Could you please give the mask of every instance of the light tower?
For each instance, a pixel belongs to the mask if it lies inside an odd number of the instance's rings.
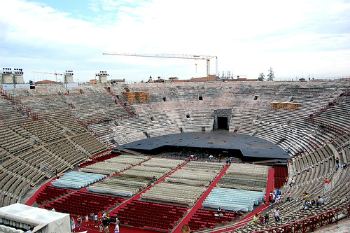
[[[98,82],[101,83],[107,83],[107,77],[110,75],[106,72],[108,71],[101,71],[95,75],[97,76],[95,77],[98,77]]]
[[[23,73],[23,69],[19,68],[14,68],[13,73],[13,80],[14,78],[13,82],[16,84],[24,84]]]
[[[12,69],[10,68],[3,68],[3,71],[1,77],[1,84],[13,84],[14,78],[13,80],[13,76]]]
[[[73,75],[74,77],[74,72],[71,70],[66,70],[66,72],[64,74],[64,82],[65,84],[69,83],[73,83],[74,82]]]

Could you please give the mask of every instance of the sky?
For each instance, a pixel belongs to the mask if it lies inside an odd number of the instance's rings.
[[[23,68],[25,80],[55,79],[54,75],[44,74],[38,72],[63,72],[67,70],[74,70],[75,80],[81,82],[95,78],[95,74],[101,70],[107,70],[112,78],[124,78],[129,82],[147,80],[149,76],[155,77],[160,76],[166,78],[175,76],[184,79],[206,75],[206,61],[197,60],[150,58],[115,56],[103,56],[103,52],[147,54],[175,54],[210,55],[218,57],[218,74],[229,71],[235,75],[257,78],[261,72],[266,74],[271,66],[274,71],[276,78],[281,80],[302,77],[324,78],[350,76],[350,0],[205,0],[26,0],[0,0],[1,7],[0,16],[0,67]],[[214,60],[211,64],[211,72],[216,73]]]

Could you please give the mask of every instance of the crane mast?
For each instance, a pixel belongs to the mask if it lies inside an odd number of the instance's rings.
[[[218,70],[218,60],[217,56],[205,55],[200,55],[180,54],[145,54],[125,53],[106,53],[106,52],[102,54],[105,55],[125,56],[140,57],[151,58],[162,58],[177,59],[181,59],[200,60],[205,60],[206,62],[206,73],[208,78],[210,74],[210,63],[212,59],[215,59],[216,65],[216,75],[219,75],[217,74]]]

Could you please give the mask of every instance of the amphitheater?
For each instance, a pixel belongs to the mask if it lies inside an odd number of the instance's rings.
[[[350,80],[287,82],[222,82],[146,83],[107,85],[80,85],[69,90],[59,85],[39,85],[33,90],[0,88],[0,208],[17,203],[68,214],[74,218],[104,211],[119,219],[121,232],[145,233],[150,232],[181,232],[186,225],[193,232],[310,232],[349,216],[350,210],[349,180],[350,142]],[[0,232],[23,232],[28,228],[36,225],[3,216],[0,209]],[[303,208],[306,193],[312,199],[322,196],[326,202],[322,205]],[[89,220],[73,231],[99,232],[94,222]],[[279,187],[283,195],[278,202],[270,203],[269,194]],[[270,222],[263,224],[252,221],[254,214],[269,215]],[[239,150],[234,143],[240,138],[252,140]],[[281,221],[275,222],[272,215],[277,208],[280,212]],[[280,152],[281,156],[273,156],[269,149]],[[180,147],[173,137],[186,142]],[[204,147],[202,143],[204,136],[210,135]],[[152,141],[160,144],[147,150]],[[207,157],[211,152],[215,155],[213,160]],[[43,228],[35,232],[48,232]],[[230,156],[233,162],[226,162]],[[223,209],[218,215],[217,208]],[[188,156],[193,152],[195,158]],[[226,148],[229,143],[233,148]]]

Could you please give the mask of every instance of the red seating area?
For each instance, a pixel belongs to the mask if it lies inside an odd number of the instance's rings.
[[[219,224],[223,224],[232,221],[241,215],[237,213],[229,211],[223,211],[221,212],[223,216],[216,216],[214,215],[218,212],[217,211],[205,209],[199,209],[192,217],[189,222],[188,224],[192,232],[200,229],[209,228],[213,228]]]
[[[121,224],[124,225],[140,228],[162,232],[169,232],[169,230],[173,229],[180,218],[184,216],[184,215],[188,208],[168,204],[164,204],[148,202],[140,201],[133,201],[120,210],[117,214],[118,219],[119,219]]]
[[[41,192],[40,192],[36,200],[37,203],[40,204],[40,205],[58,198],[73,191],[73,190],[66,189],[62,188],[57,188],[53,186],[49,185],[45,187],[45,189]]]
[[[283,185],[286,181],[286,177],[288,177],[288,170],[286,166],[274,166],[275,176],[274,181],[274,186],[275,188],[279,188],[283,186]]]
[[[115,206],[125,200],[123,198],[105,195],[95,194],[90,192],[84,191],[79,191],[70,194],[66,196],[48,204],[43,207],[49,210],[53,208],[57,211],[61,212],[68,213],[75,215],[87,215],[91,213],[97,213],[101,211],[105,211]]]

